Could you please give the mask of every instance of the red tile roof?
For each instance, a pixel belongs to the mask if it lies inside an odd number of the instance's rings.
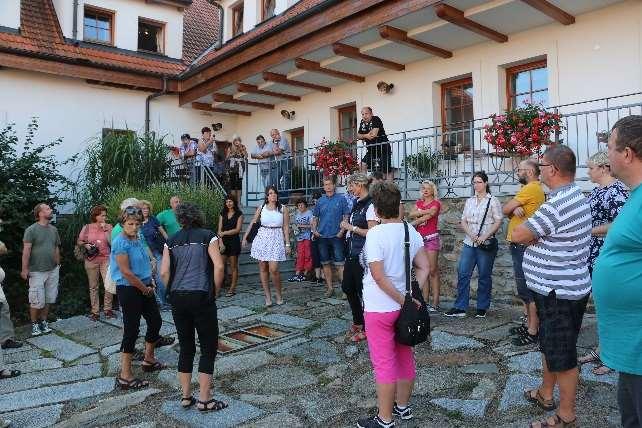
[[[199,66],[216,59],[217,57],[254,39],[294,17],[326,1],[327,0],[301,0],[281,14],[270,19],[256,27],[252,30],[237,37],[231,40],[220,48],[205,55],[191,66]]]
[[[207,0],[194,0],[192,4],[185,10],[183,28],[183,61],[188,64],[195,60],[198,56],[211,46],[217,42],[220,22],[219,15],[219,9]]]

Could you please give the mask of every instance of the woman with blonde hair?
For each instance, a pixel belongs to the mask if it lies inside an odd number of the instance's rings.
[[[242,189],[242,183],[246,168],[248,157],[247,149],[242,143],[241,137],[234,135],[232,139],[232,144],[229,149],[229,153],[227,157],[229,164],[229,183],[230,193],[236,200],[239,206],[241,205]]]
[[[423,295],[428,307],[429,311],[434,312],[439,311],[440,287],[440,283],[438,261],[440,246],[440,238],[438,230],[438,218],[441,211],[441,204],[438,197],[438,189],[434,182],[428,180],[424,180],[421,185],[420,193],[421,199],[417,200],[409,215],[413,225],[421,235],[424,242],[424,247],[428,256],[430,264],[429,278],[426,284],[422,284]],[[430,294],[432,294],[432,303],[429,303]]]

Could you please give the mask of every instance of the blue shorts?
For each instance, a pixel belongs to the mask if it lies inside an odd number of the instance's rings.
[[[319,238],[318,241],[319,257],[322,265],[326,265],[332,263],[336,266],[343,266],[345,261],[344,248],[344,242],[342,238],[334,237],[332,238]]]

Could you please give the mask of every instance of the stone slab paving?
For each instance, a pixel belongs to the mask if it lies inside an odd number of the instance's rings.
[[[496,364],[472,364],[463,367],[461,371],[466,374],[499,374],[499,369]]]
[[[491,400],[470,400],[447,398],[438,398],[430,401],[431,403],[451,411],[460,412],[462,415],[470,417],[476,417],[480,418],[484,416],[487,407]]]
[[[257,351],[243,354],[226,356],[221,358],[218,358],[215,363],[215,374],[218,376],[223,376],[228,374],[249,371],[265,365],[269,363],[276,358],[264,351]]]
[[[163,323],[169,323],[174,324],[174,321],[173,316],[171,311],[162,311],[160,312]]]
[[[320,364],[333,364],[341,361],[336,346],[326,341],[312,341],[297,346],[284,349],[276,353],[282,355],[286,355],[298,357],[302,359],[306,362]]]
[[[88,317],[83,315],[78,315],[67,319],[59,320],[55,322],[50,324],[51,328],[60,332],[66,335],[70,335],[77,332],[91,328],[97,324],[96,322],[92,322]]]
[[[280,427],[297,428],[301,428],[306,426],[300,418],[290,413],[284,412],[278,412],[270,415],[255,422],[244,425],[240,428],[257,428]]]
[[[248,308],[261,308],[265,306],[265,298],[261,295],[252,294],[246,293],[239,293],[231,300],[235,305],[242,306]]]
[[[4,356],[4,361],[6,364],[10,364],[31,361],[37,359],[41,357],[41,351],[38,349],[28,349],[24,351],[14,352]]]
[[[538,352],[530,352],[528,353],[511,357],[508,360],[508,366],[511,371],[515,371],[523,373],[530,373],[537,372],[542,370],[542,365],[541,354]]]
[[[80,357],[97,352],[93,349],[63,337],[54,334],[50,334],[28,339],[30,343],[36,346],[52,353],[53,356],[64,361],[72,361]]]
[[[36,388],[43,386],[65,383],[72,381],[76,381],[100,377],[102,368],[100,364],[90,364],[52,369],[48,370],[44,373],[40,372],[35,372],[24,374],[20,376],[3,380],[0,384],[0,394],[4,394],[8,393]]]
[[[14,370],[19,370],[23,373],[27,373],[51,369],[59,368],[63,366],[63,362],[54,358],[39,358],[37,359],[29,360],[17,363],[8,364],[4,367],[7,369]]]
[[[254,314],[254,311],[248,309],[244,307],[238,306],[229,306],[221,309],[218,309],[217,314],[218,319],[222,321],[227,321],[240,318],[249,316]]]
[[[0,419],[7,419],[12,421],[12,427],[17,427],[42,428],[49,427],[55,423],[60,418],[63,409],[63,405],[59,404],[57,405],[47,406],[30,409],[4,413],[0,415]]]
[[[99,395],[111,392],[115,386],[114,378],[108,378],[100,378],[87,381],[69,384],[44,387],[29,390],[14,392],[0,396],[0,412],[4,412],[51,404],[61,403],[66,401],[80,399]]]
[[[107,346],[119,343],[122,339],[123,332],[121,328],[102,323],[95,323],[89,328],[85,329],[69,334],[73,339],[86,344],[96,349],[100,349]]]
[[[614,371],[608,374],[602,375],[596,375],[592,373],[592,369],[596,366],[592,364],[583,364],[581,368],[580,376],[581,380],[596,382],[606,383],[612,385],[617,385],[618,377],[617,373]]]
[[[283,365],[276,367],[269,367],[259,372],[254,372],[235,382],[233,388],[241,392],[255,392],[259,393],[287,391],[306,386],[316,385],[318,380],[316,376],[309,370],[296,366],[289,366]]]
[[[105,347],[100,350],[100,355],[104,357],[110,356],[111,355],[120,351],[120,347],[121,345],[122,344],[118,343],[113,345]]]
[[[466,336],[461,336],[455,335],[442,331],[436,331],[431,334],[431,344],[433,351],[447,351],[459,349],[474,349],[483,348],[484,344],[474,339],[472,339]]]
[[[96,353],[97,354],[93,354],[83,357],[82,357],[76,360],[71,363],[73,365],[84,365],[88,364],[101,363],[101,357]]]
[[[523,391],[527,389],[537,388],[541,383],[541,377],[522,374],[516,374],[510,376],[506,382],[505,386],[499,405],[499,410],[504,411],[521,407],[534,406],[524,398]],[[556,386],[554,394],[555,399],[559,400],[559,392]]]
[[[261,316],[261,320],[264,322],[280,325],[286,327],[297,328],[301,329],[306,328],[314,324],[314,321],[296,316],[281,314],[269,314]]]
[[[479,382],[476,387],[472,390],[470,397],[472,399],[489,399],[493,398],[496,392],[497,388],[495,383],[491,380],[487,378],[482,378]]]
[[[309,336],[313,338],[317,338],[332,337],[346,332],[349,326],[347,325],[346,321],[339,319],[331,319],[324,322],[317,328],[310,332]]]
[[[298,398],[298,405],[302,408],[303,412],[309,419],[317,424],[322,423],[350,409],[350,405],[346,401],[339,398],[332,399],[328,397],[328,394],[317,392],[316,391],[305,395],[307,396]]]
[[[257,417],[264,415],[264,411],[252,405],[232,398],[224,395],[215,394],[215,398],[223,401],[229,404],[228,408],[215,412],[200,412],[196,410],[186,410],[181,407],[178,400],[165,401],[161,408],[162,412],[168,416],[187,426],[196,428],[207,427],[213,427],[222,428],[235,427]]]
[[[277,353],[281,352],[283,350],[288,349],[293,347],[310,341],[310,339],[302,336],[289,340],[278,343],[278,344],[267,349],[268,352]]]

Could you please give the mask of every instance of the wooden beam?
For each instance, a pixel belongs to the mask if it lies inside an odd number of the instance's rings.
[[[212,112],[228,114],[236,114],[246,116],[251,116],[251,112],[243,111],[239,110],[225,109],[212,107],[210,104],[198,102],[192,102],[191,105],[193,109]]]
[[[324,86],[290,79],[283,75],[275,73],[269,72],[263,72],[263,80],[287,85],[311,89],[323,92],[330,92],[331,88]]]
[[[332,46],[333,52],[337,55],[376,65],[380,67],[386,68],[398,71],[402,71],[405,69],[405,65],[368,55],[360,52],[358,48],[340,43],[334,43]]]
[[[500,43],[508,42],[508,37],[504,34],[498,32],[469,19],[464,16],[464,12],[449,5],[441,3],[434,6],[436,14],[438,17],[455,25],[473,32]]]
[[[564,25],[570,25],[575,23],[575,17],[568,13],[546,0],[521,0],[525,3],[543,13],[556,20]]]
[[[222,94],[216,94],[216,93],[212,95],[215,102],[220,102],[233,104],[244,105],[261,108],[270,109],[274,109],[274,105],[270,104],[252,101],[242,100],[234,98],[232,95]]]
[[[364,76],[357,75],[323,67],[317,62],[312,61],[301,58],[295,59],[295,64],[298,69],[314,72],[327,75],[341,79],[354,81],[360,83],[366,81]]]
[[[262,95],[294,101],[300,101],[301,97],[299,96],[277,92],[259,89],[258,86],[243,83],[239,83],[237,86],[238,91],[245,93],[250,93]]]
[[[245,79],[290,60],[303,56],[309,53],[388,22],[393,17],[401,17],[430,7],[442,0],[416,0],[394,1],[366,0],[343,0],[343,1],[270,37],[228,58],[218,60],[181,83],[180,105],[184,105]]]
[[[421,50],[433,55],[445,58],[450,58],[453,56],[452,52],[418,40],[408,37],[407,32],[391,26],[385,25],[379,29],[380,36],[385,39],[394,42],[413,48]]]

